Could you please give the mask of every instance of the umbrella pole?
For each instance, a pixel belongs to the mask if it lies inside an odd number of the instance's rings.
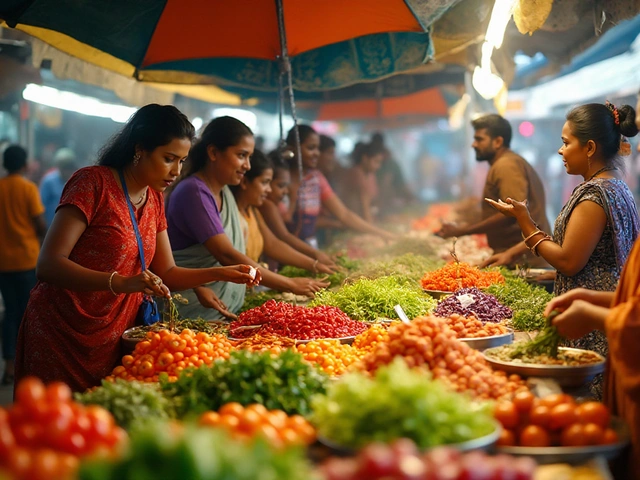
[[[281,49],[280,63],[281,67],[280,75],[287,75],[287,85],[289,93],[289,99],[292,117],[294,122],[294,132],[295,136],[297,161],[300,180],[302,183],[303,170],[301,154],[300,138],[299,134],[292,80],[291,64],[288,52],[284,19],[284,13],[282,0],[276,0],[276,9],[278,20],[278,26]],[[282,126],[281,122],[281,135],[283,135]]]

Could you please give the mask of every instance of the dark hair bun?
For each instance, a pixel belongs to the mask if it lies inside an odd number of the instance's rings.
[[[637,127],[636,122],[636,113],[633,107],[628,105],[624,105],[618,108],[619,119],[620,123],[619,127],[622,134],[627,137],[633,137],[639,133],[638,125]]]

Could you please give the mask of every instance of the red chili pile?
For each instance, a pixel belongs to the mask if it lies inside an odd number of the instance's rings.
[[[340,338],[358,335],[366,330],[369,325],[364,322],[355,321],[351,319],[337,307],[325,306],[307,307],[269,300],[261,306],[243,312],[236,321],[230,323],[229,336],[233,338],[247,338],[256,334],[265,335],[269,334],[301,340],[305,340],[329,338]],[[242,328],[251,326],[256,328]]]

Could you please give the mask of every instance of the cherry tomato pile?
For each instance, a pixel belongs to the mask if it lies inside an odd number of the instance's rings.
[[[87,456],[101,455],[112,456],[122,446],[127,437],[126,433],[114,423],[114,419],[109,412],[98,406],[84,406],[72,401],[72,393],[67,385],[57,382],[52,383],[46,386],[38,379],[30,377],[21,381],[15,392],[15,403],[7,410],[0,408],[0,477],[5,472],[10,478],[36,480],[54,480],[74,478],[81,458]]]
[[[555,394],[539,399],[535,398],[530,392],[518,392],[511,401],[501,401],[494,406],[494,416],[504,427],[498,446],[514,446],[539,447],[558,446],[575,447],[593,445],[613,444],[618,442],[618,437],[615,431],[610,428],[610,413],[604,404],[593,401],[577,404],[571,396],[564,394]]]
[[[346,372],[347,368],[356,362],[362,355],[358,351],[348,344],[341,344],[339,340],[316,340],[309,342],[296,345],[295,350],[302,355],[305,360],[318,366],[329,375],[340,375]]]
[[[456,338],[456,333],[448,327],[443,319],[432,316],[418,317],[409,324],[399,323],[389,328],[389,341],[378,344],[374,350],[368,354],[355,367],[371,372],[383,365],[389,364],[395,356],[401,355],[410,367],[425,367],[432,372],[434,378],[442,380],[459,392],[468,391],[476,397],[486,399],[508,397],[521,390],[527,390],[524,381],[517,375],[506,376],[505,372],[493,371],[481,354]]]
[[[483,271],[476,267],[464,262],[454,262],[432,272],[427,272],[420,282],[424,290],[429,290],[453,292],[459,289],[471,287],[485,288],[498,283],[505,283],[504,275],[496,271]]]
[[[233,342],[235,349],[246,350],[253,352],[258,352],[269,351],[275,354],[278,354],[285,350],[294,346],[296,341],[292,339],[275,335],[265,335],[257,334],[244,340]]]
[[[358,335],[368,328],[367,324],[350,319],[346,314],[336,307],[324,306],[309,307],[292,305],[284,302],[278,302],[272,299],[266,302],[261,306],[246,311],[240,314],[239,318],[230,324],[230,336],[234,338],[247,338],[257,333],[262,334],[271,334],[301,340],[320,339],[327,338],[331,339]],[[240,327],[261,325],[261,328],[251,329],[239,328]]]
[[[479,338],[506,334],[509,330],[503,325],[489,322],[484,323],[474,316],[467,317],[457,314],[453,314],[445,319],[447,324],[456,334],[456,338]]]
[[[262,404],[252,404],[245,407],[239,403],[234,402],[223,405],[218,412],[209,411],[202,414],[199,419],[199,425],[223,428],[238,438],[248,439],[261,436],[267,439],[271,445],[277,448],[299,445],[308,445],[316,439],[316,432],[313,426],[303,417],[299,415],[288,416],[283,410],[267,410]]]
[[[388,327],[381,324],[374,324],[362,333],[356,336],[352,345],[356,349],[363,353],[371,352],[379,343],[388,341],[389,337],[388,332]]]
[[[185,329],[179,334],[163,330],[159,332],[149,332],[145,340],[137,344],[133,353],[122,358],[122,365],[115,368],[112,373],[112,377],[149,382],[158,382],[160,373],[167,373],[170,381],[175,381],[180,373],[187,367],[198,367],[205,364],[210,365],[218,358],[228,358],[233,345],[224,335],[218,334],[210,335],[203,332],[195,333],[191,330]]]
[[[516,458],[505,455],[490,457],[486,453],[477,451],[463,454],[453,448],[439,447],[423,454],[419,452],[414,443],[408,439],[400,439],[390,445],[380,444],[371,444],[361,450],[356,458],[332,458],[322,465],[321,472],[326,480],[403,480],[407,479],[422,480],[469,480],[473,479],[492,480],[533,480],[536,468],[536,462],[528,457]]]

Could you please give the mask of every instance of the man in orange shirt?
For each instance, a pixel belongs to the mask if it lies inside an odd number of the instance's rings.
[[[21,146],[13,145],[6,148],[3,155],[3,165],[9,174],[0,180],[0,236],[1,240],[0,257],[0,289],[5,307],[5,313],[2,325],[2,352],[5,363],[5,369],[2,379],[2,385],[13,384],[16,345],[19,327],[28,301],[30,292],[37,282],[35,270],[40,247],[40,242],[45,232],[44,208],[36,184],[24,178],[27,168],[27,153]]]

